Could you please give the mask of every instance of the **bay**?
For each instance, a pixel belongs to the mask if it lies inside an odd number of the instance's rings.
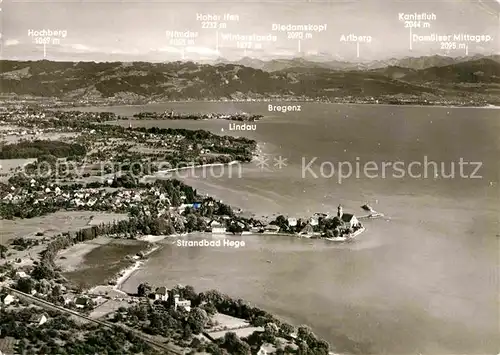
[[[198,174],[186,174],[181,177],[199,190],[257,214],[307,216],[314,212],[335,212],[338,204],[342,204],[345,211],[363,215],[359,206],[367,202],[387,218],[365,222],[367,229],[355,243],[345,245],[276,236],[243,236],[246,246],[239,248],[187,248],[168,243],[123,285],[127,291],[134,291],[139,283],[147,281],[155,285],[191,284],[199,290],[216,288],[234,297],[245,299],[295,324],[308,323],[316,333],[328,340],[336,351],[344,353],[415,354],[497,353],[499,348],[498,275],[500,195],[499,185],[500,121],[496,110],[468,108],[344,105],[302,103],[301,112],[267,113],[267,103],[203,103],[199,102],[96,108],[90,110],[112,111],[122,115],[131,115],[135,112],[173,110],[181,112],[246,112],[266,115],[252,132],[228,131],[229,121],[131,121],[134,126],[177,127],[208,130],[217,134],[243,135],[258,141],[268,159],[268,166],[263,170],[253,162],[241,168],[242,172],[228,177],[228,170]],[[328,168],[343,163],[355,168],[357,161],[361,167],[372,161],[378,168],[367,175],[364,171],[339,180],[339,171],[333,174]],[[427,176],[411,177],[409,166],[412,162],[422,163],[426,160],[438,163],[437,174],[431,167]],[[390,166],[383,177],[381,167],[384,162],[402,162],[406,170],[405,178],[396,177]],[[465,178],[458,173],[459,161],[481,165],[475,177],[471,179],[473,164],[464,166]],[[443,178],[441,162],[447,175],[455,165],[455,177]],[[286,160],[286,167],[274,165],[279,157]],[[314,159],[311,169],[318,177],[303,168]],[[185,238],[213,238],[208,235],[193,235]],[[415,163],[413,173],[424,173]]]

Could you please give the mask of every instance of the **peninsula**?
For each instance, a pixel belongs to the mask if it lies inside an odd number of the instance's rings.
[[[57,111],[15,104],[0,113],[0,119],[6,129],[0,133],[4,144],[0,157],[6,161],[25,161],[3,171],[0,186],[0,215],[7,243],[0,245],[0,295],[2,324],[0,330],[3,337],[8,337],[13,351],[31,353],[102,353],[115,351],[122,354],[207,353],[249,354],[272,348],[274,353],[301,354],[310,350],[317,354],[329,354],[329,344],[315,336],[306,325],[296,328],[263,311],[240,300],[235,301],[214,291],[197,295],[190,287],[179,287],[169,291],[163,285],[150,292],[143,284],[136,295],[126,295],[120,289],[121,284],[152,253],[161,246],[154,242],[166,237],[198,231],[214,234],[265,233],[285,233],[298,236],[349,237],[363,226],[353,217],[343,213],[340,207],[337,216],[298,220],[279,216],[269,224],[243,216],[241,212],[211,197],[198,194],[196,190],[177,180],[159,177],[147,182],[143,178],[161,171],[160,161],[179,162],[189,160],[197,163],[237,161],[241,163],[251,161],[257,142],[243,138],[221,137],[201,130],[128,128],[108,124],[117,119],[114,114]],[[33,232],[19,231],[30,220],[36,221]],[[69,337],[68,328],[78,332],[85,341]],[[62,224],[56,221],[62,216],[72,219]],[[243,245],[229,240],[229,246],[236,248]],[[46,222],[51,228],[41,228]]]
[[[247,113],[225,114],[220,113],[198,114],[187,114],[175,113],[173,109],[169,111],[164,111],[163,113],[151,112],[143,112],[133,115],[134,118],[142,120],[148,119],[161,120],[209,120],[214,119],[236,121],[251,121],[251,122],[260,120],[264,116],[260,115],[251,115]]]

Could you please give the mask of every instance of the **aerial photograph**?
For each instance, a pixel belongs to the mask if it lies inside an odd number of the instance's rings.
[[[499,355],[500,347],[500,0],[0,0],[0,355],[291,355]]]

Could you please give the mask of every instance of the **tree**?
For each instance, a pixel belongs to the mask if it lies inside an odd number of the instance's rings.
[[[41,280],[44,279],[49,280],[55,277],[55,273],[51,266],[47,265],[47,263],[42,262],[42,263],[36,266],[35,267],[32,272],[32,277],[37,280]]]
[[[195,291],[193,287],[189,285],[186,285],[182,290],[182,295],[184,299],[188,300],[195,301],[198,299],[198,295]]]
[[[22,292],[30,294],[31,292],[34,287],[34,283],[32,279],[30,278],[22,278],[17,281],[16,288],[17,289]]]
[[[221,215],[233,216],[233,212],[230,206],[222,203],[219,206],[218,213],[216,214]]]
[[[44,279],[39,282],[38,283],[36,286],[37,291],[41,293],[42,294],[47,294],[51,293],[52,289],[50,282],[45,279]]]
[[[308,355],[310,352],[310,350],[306,342],[305,341],[301,341],[298,348],[297,354],[302,355]]]
[[[256,326],[257,327],[261,327],[265,326],[268,322],[268,319],[266,317],[262,316],[258,316],[252,321],[252,325]]]
[[[216,314],[217,313],[217,309],[215,307],[212,303],[207,303],[202,306],[202,307],[207,313],[207,315],[212,316]]]
[[[302,326],[299,326],[297,334],[298,339],[301,340],[307,341],[312,333],[310,328],[309,327],[305,325],[300,325]]]
[[[181,197],[179,192],[176,188],[176,190],[174,190],[171,196],[171,200],[172,206],[174,206],[176,207],[181,205],[182,203]]]
[[[185,226],[185,227],[187,230],[187,232],[191,232],[195,230],[197,225],[197,219],[196,215],[192,214],[188,214],[186,219],[187,219]]]
[[[314,345],[315,346],[311,346],[311,347],[315,354],[322,355],[327,355],[329,354],[330,346],[325,340],[317,340]]]
[[[243,228],[237,223],[232,223],[227,230],[233,234],[239,234],[243,232]]]
[[[227,300],[227,296],[223,294],[217,290],[210,290],[201,294],[201,300],[203,301],[210,302],[216,305],[217,305]]]
[[[199,349],[202,345],[202,343],[200,339],[196,337],[194,339],[193,337],[192,343],[191,341],[190,347],[194,349]]]
[[[146,321],[148,317],[148,312],[147,308],[143,305],[142,305],[137,308],[137,312],[136,314],[139,320],[142,321]]]
[[[1,244],[0,245],[0,258],[3,259],[6,257],[6,253],[8,250],[9,249],[5,246]]]
[[[225,334],[224,339],[224,348],[226,348],[230,354],[237,355],[246,355],[250,354],[250,349],[251,351],[249,344],[246,343],[240,340],[238,336],[233,332],[229,332]]]
[[[222,355],[223,353],[221,349],[216,345],[218,344],[213,343],[209,343],[206,347],[206,352],[215,355]]]
[[[264,331],[269,334],[272,335],[276,336],[278,333],[278,326],[276,324],[272,323],[267,323],[264,328]]]
[[[279,215],[276,219],[274,223],[272,224],[275,224],[280,227],[280,230],[287,230],[288,228],[288,221],[283,215]]]
[[[293,333],[294,331],[294,327],[291,325],[287,323],[284,322],[280,324],[280,331],[281,331],[283,335],[287,336]]]
[[[186,324],[184,328],[183,334],[183,338],[186,340],[190,340],[192,337],[192,330],[188,323]]]
[[[196,227],[198,231],[205,231],[207,228],[207,224],[205,220],[201,217],[197,217],[197,225]]]
[[[270,343],[274,343],[277,335],[278,333],[278,327],[273,323],[267,323],[264,328],[265,332],[264,333],[265,342],[266,341]]]
[[[201,333],[204,329],[209,320],[209,318],[206,311],[200,308],[196,307],[194,308],[193,308],[189,314],[187,321],[188,324],[194,333],[197,334]]]
[[[148,295],[151,291],[151,286],[147,283],[142,283],[138,286],[137,293],[139,297],[144,297]]]

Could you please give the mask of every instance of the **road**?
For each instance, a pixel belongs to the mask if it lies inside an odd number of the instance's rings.
[[[12,288],[4,286],[5,289],[21,298],[28,300],[35,304],[43,308],[61,312],[88,322],[94,323],[112,329],[119,327],[125,331],[129,331],[150,345],[165,351],[165,355],[180,355],[185,354],[173,348],[169,345],[152,340],[147,335],[136,330],[123,325],[119,325],[108,322],[90,318],[77,312],[46,301]]]

